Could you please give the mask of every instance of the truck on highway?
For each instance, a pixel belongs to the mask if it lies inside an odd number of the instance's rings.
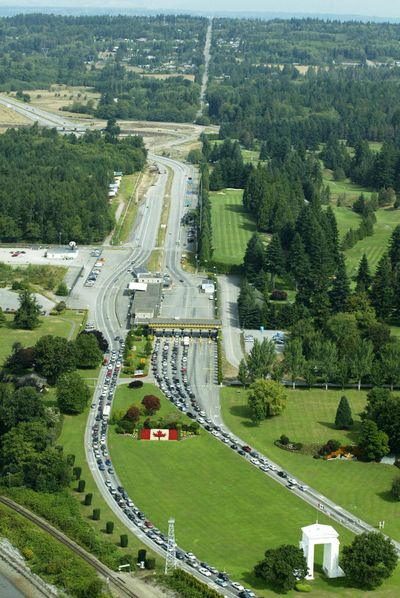
[[[111,407],[110,405],[106,405],[103,410],[103,419],[109,417],[111,409]]]
[[[190,341],[189,336],[185,336],[183,339],[183,346],[189,346]]]

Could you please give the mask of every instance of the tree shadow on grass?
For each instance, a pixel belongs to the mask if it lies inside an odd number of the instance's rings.
[[[399,500],[393,497],[390,491],[388,490],[386,491],[378,492],[377,495],[378,496],[385,501],[391,503],[399,503]]]
[[[284,594],[279,588],[274,585],[267,582],[266,581],[256,577],[253,571],[247,571],[249,572],[244,572],[241,578],[243,585],[249,586],[257,592],[257,590],[269,590],[277,594]],[[261,560],[263,555],[260,555],[260,560]]]
[[[250,417],[250,408],[246,405],[235,405],[230,407],[229,411],[233,416],[238,418],[242,418],[241,425],[248,427],[257,427],[257,425],[253,423]]]
[[[317,421],[318,424],[327,428],[333,430],[337,432],[339,432],[341,431],[337,429],[334,423],[330,422],[322,421]]]
[[[228,211],[248,217],[248,215],[245,211],[243,206],[242,205],[234,204],[226,204],[225,206],[225,210]],[[239,228],[252,232],[254,232],[255,225],[251,222],[245,221],[240,224]]]
[[[358,421],[349,429],[338,429],[333,422],[319,421],[318,420],[318,424],[341,435],[346,434],[348,442],[347,444],[356,444],[359,438],[359,434],[361,425]]]
[[[347,580],[346,577],[328,578],[323,571],[321,564],[315,563],[314,566],[314,573],[317,573],[322,581],[328,585],[333,589],[334,588],[338,591],[337,595],[340,595],[340,591],[352,587]],[[308,582],[312,585],[312,581]]]

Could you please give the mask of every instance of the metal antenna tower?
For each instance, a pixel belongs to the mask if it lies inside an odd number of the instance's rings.
[[[176,568],[176,549],[175,534],[174,527],[175,521],[171,516],[168,521],[168,545],[166,554],[165,573],[166,574],[170,573],[174,569]]]

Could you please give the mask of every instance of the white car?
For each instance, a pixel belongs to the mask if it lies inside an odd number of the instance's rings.
[[[232,582],[231,584],[236,590],[240,591],[244,591],[244,588],[240,583],[236,582]]]
[[[261,465],[260,464],[259,460],[255,458],[251,458],[250,460],[252,464],[253,464],[257,466]]]
[[[211,572],[207,569],[203,567],[201,567],[197,570],[203,575],[209,577],[211,576]]]

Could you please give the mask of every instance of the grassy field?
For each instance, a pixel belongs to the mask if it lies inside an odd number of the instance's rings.
[[[114,199],[113,204],[115,211],[120,203],[124,203],[124,208],[120,218],[115,228],[112,238],[112,245],[118,245],[127,241],[137,214],[138,206],[136,199],[135,194],[139,179],[141,173],[134,173],[130,175],[125,175],[122,179],[118,195]]]
[[[26,118],[22,115],[7,107],[2,105],[0,108],[0,129],[8,126],[21,125],[25,125],[32,124],[32,121]]]
[[[365,393],[345,390],[352,409],[355,422],[354,430],[346,432],[335,430],[333,423],[337,407],[342,391],[306,390],[288,390],[287,408],[282,415],[265,421],[259,426],[255,426],[250,422],[245,391],[225,387],[221,392],[223,417],[227,425],[244,440],[265,454],[302,480],[374,526],[381,519],[385,521],[385,533],[400,541],[399,503],[391,499],[389,492],[392,480],[399,472],[392,466],[383,464],[354,462],[316,460],[307,455],[291,453],[278,448],[272,443],[283,434],[287,435],[292,441],[306,443],[323,443],[332,438],[337,439],[347,444],[353,444],[356,440],[356,433],[359,426],[359,414],[365,402]]]
[[[361,193],[363,193],[365,197],[370,197],[371,192],[359,185],[353,183],[348,179],[338,181],[334,181],[332,171],[326,168],[323,173],[323,181],[325,185],[329,185],[331,192],[331,199],[335,204],[339,195],[346,195],[345,201],[346,205],[351,205],[358,198]]]
[[[30,105],[52,112],[59,113],[62,107],[72,105],[74,102],[85,103],[92,98],[96,104],[101,94],[93,92],[92,88],[84,87],[78,87],[54,84],[50,89],[45,89],[31,90],[28,92],[31,98]],[[62,114],[76,118],[88,118],[88,114],[73,113],[66,111]]]
[[[164,255],[164,247],[170,210],[171,200],[171,194],[173,178],[173,172],[170,167],[166,167],[167,175],[167,182],[166,184],[162,210],[156,243],[156,247],[152,252],[146,265],[149,271],[158,272],[162,270],[162,266]]]
[[[84,446],[84,435],[88,413],[87,410],[83,413],[76,416],[64,416],[64,420],[62,432],[58,440],[58,444],[63,445],[65,454],[74,454],[76,458],[75,465],[82,467],[82,472],[81,479],[86,481],[85,493],[93,493],[93,500],[91,506],[85,506],[82,502],[84,495],[76,493],[76,482],[72,482],[71,487],[72,493],[78,500],[81,513],[85,518],[90,519],[91,524],[97,532],[103,534],[106,521],[114,521],[114,531],[112,535],[106,536],[113,542],[118,542],[120,534],[129,533],[129,544],[126,550],[130,553],[136,551],[143,546],[140,542],[119,520],[108,505],[103,499],[93,478],[85,457]],[[93,508],[101,508],[101,521],[93,521],[91,518]]]
[[[339,207],[332,205],[332,209],[334,212],[336,218],[339,234],[341,240],[351,227],[354,231],[358,228],[361,221],[361,217],[349,207]]]
[[[347,260],[347,268],[350,275],[354,275],[356,272],[363,253],[366,253],[371,271],[374,272],[379,261],[386,249],[392,233],[395,227],[400,224],[400,210],[388,209],[380,209],[376,211],[377,221],[374,226],[374,233],[371,237],[367,237],[360,241],[352,248],[345,252]]]
[[[264,475],[207,433],[202,432],[200,436],[190,438],[181,442],[161,443],[136,441],[130,436],[111,433],[109,439],[110,453],[119,477],[133,499],[157,527],[166,532],[169,515],[176,518],[176,534],[179,545],[194,552],[200,557],[227,571],[246,585],[258,586],[251,573],[253,566],[262,556],[267,547],[279,545],[283,541],[297,544],[300,534],[300,527],[313,522],[316,516],[315,510]],[[115,410],[122,411],[150,391],[161,397],[162,414],[175,413],[175,408],[166,401],[155,387],[147,385],[141,390],[132,390],[122,387],[118,389],[115,402]],[[330,593],[329,584],[320,580],[317,584],[319,597]],[[337,526],[343,542],[349,542],[352,536],[345,530]],[[272,592],[257,589],[258,595],[267,596]],[[321,553],[316,557],[321,563]]]
[[[212,207],[212,218],[213,240],[214,249],[213,258],[216,262],[220,262],[226,264],[238,265],[242,263],[247,244],[252,235],[256,231],[256,226],[254,220],[245,210],[242,203],[243,190],[224,189],[223,191],[210,193],[210,199]]]
[[[6,325],[0,329],[0,361],[2,362],[11,352],[12,346],[15,342],[19,342],[25,347],[34,345],[40,337],[49,334],[58,336],[75,338],[79,332],[84,316],[83,312],[71,310],[67,310],[59,316],[45,316],[41,318],[41,323],[39,327],[33,330],[23,330],[14,328],[13,323],[14,316],[10,314],[6,314]]]

